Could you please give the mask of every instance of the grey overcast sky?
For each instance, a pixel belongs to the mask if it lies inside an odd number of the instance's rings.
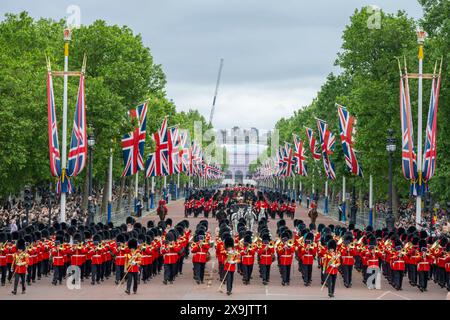
[[[78,5],[81,11],[81,24],[88,24],[101,18],[110,24],[127,25],[136,33],[140,33],[146,46],[150,47],[156,63],[161,64],[167,77],[167,96],[176,103],[178,110],[198,109],[208,120],[213,97],[220,58],[225,59],[213,123],[216,128],[230,128],[235,125],[247,128],[271,129],[279,118],[289,116],[297,109],[311,102],[330,72],[339,72],[333,64],[341,45],[341,35],[355,9],[368,5],[374,5],[388,12],[406,11],[409,16],[420,19],[423,11],[416,0],[230,0],[162,0],[158,1],[70,0],[19,0],[9,1],[1,0],[0,12],[2,20],[5,13],[27,11],[35,18],[46,17],[57,19],[67,16],[67,6]]]

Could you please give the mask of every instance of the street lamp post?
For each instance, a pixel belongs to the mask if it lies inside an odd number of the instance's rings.
[[[353,182],[352,193],[352,199],[350,211],[350,219],[349,223],[352,224],[356,225],[357,206],[356,205],[356,188],[354,183]]]
[[[92,175],[93,177],[92,170],[92,166],[93,162],[92,155],[92,150],[95,144],[95,142],[93,134],[91,132],[88,137],[88,156],[89,160],[88,177],[88,184],[89,182],[88,189],[88,206],[89,220],[88,218],[89,223],[94,222],[94,213],[92,201]]]
[[[394,228],[394,220],[392,205],[392,192],[393,186],[392,163],[392,156],[396,149],[396,140],[393,136],[394,131],[390,128],[388,131],[388,136],[387,140],[386,149],[389,155],[389,171],[388,173],[389,177],[388,200],[388,208],[386,216],[386,226],[391,232]]]

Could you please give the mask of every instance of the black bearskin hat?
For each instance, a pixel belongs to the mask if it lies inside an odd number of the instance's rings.
[[[336,250],[337,244],[335,240],[333,239],[332,239],[328,241],[327,244],[328,249],[332,250],[330,249],[332,249]]]
[[[234,241],[232,237],[231,236],[224,238],[224,244],[226,249],[231,248],[235,247],[234,246]]]
[[[25,239],[19,239],[18,241],[17,239],[16,248],[19,250],[25,250]]]
[[[138,243],[137,239],[133,238],[130,239],[130,241],[129,239],[127,244],[129,249],[137,249]]]

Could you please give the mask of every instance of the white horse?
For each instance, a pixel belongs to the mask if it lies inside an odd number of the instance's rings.
[[[239,222],[240,219],[244,217],[244,208],[238,208],[238,210],[231,215],[231,223],[233,227],[233,230],[236,234],[237,232],[237,226]]]
[[[253,211],[252,207],[249,204],[245,210],[244,218],[246,221],[247,229],[253,231],[254,223],[259,219]]]

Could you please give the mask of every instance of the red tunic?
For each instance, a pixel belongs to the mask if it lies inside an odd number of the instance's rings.
[[[295,249],[293,246],[289,247],[287,246],[283,246],[285,247],[280,250],[277,250],[277,253],[279,257],[279,264],[283,266],[286,265],[291,265],[293,260],[293,255],[295,251]]]
[[[195,263],[206,263],[207,258],[207,254],[210,248],[210,245],[208,244],[203,245],[199,246],[197,242],[197,246],[193,247],[191,251],[193,253],[192,262]]]

